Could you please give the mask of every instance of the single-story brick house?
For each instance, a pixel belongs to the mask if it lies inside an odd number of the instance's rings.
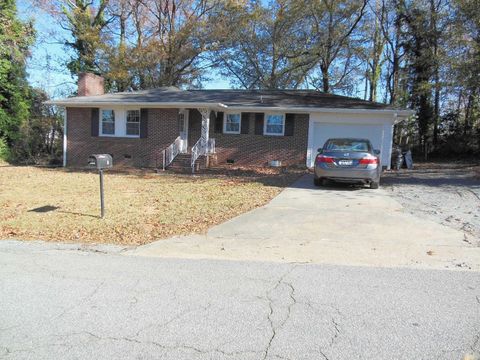
[[[369,138],[374,146],[381,150],[381,164],[389,168],[394,124],[412,114],[409,110],[396,109],[384,104],[308,90],[182,90],[172,87],[132,92],[103,94],[103,78],[89,73],[80,75],[78,96],[48,102],[65,108],[64,166],[84,166],[92,153],[110,153],[116,165],[147,167],[167,167],[179,159],[194,167],[201,159],[210,158],[218,164],[253,165],[266,166],[272,161],[279,161],[284,165],[300,164],[312,167],[317,150],[329,137],[356,137]]]

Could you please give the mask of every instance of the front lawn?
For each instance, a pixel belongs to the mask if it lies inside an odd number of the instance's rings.
[[[210,227],[266,203],[299,176],[300,172],[286,173],[275,172],[259,173],[235,172],[227,176],[221,173],[200,176],[157,174],[151,172],[131,171],[127,173],[105,172],[105,189],[106,217],[99,219],[99,177],[97,173],[28,167],[17,167],[0,164],[0,239],[23,239],[96,243],[108,243],[137,245],[176,235],[204,232]]]

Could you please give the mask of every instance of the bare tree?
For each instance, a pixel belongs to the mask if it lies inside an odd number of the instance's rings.
[[[271,3],[266,7],[260,3],[254,3],[249,7],[245,7],[243,12],[238,12],[234,21],[237,31],[231,34],[229,43],[214,54],[219,68],[222,75],[232,78],[232,85],[249,89],[262,88],[270,89],[287,88],[297,88],[304,82],[306,75],[311,68],[311,60],[306,60],[301,46],[303,39],[301,19],[302,15],[300,1],[279,0]]]
[[[98,72],[97,54],[102,42],[102,30],[106,27],[110,20],[105,18],[107,6],[110,0],[71,0],[65,1],[55,0],[51,1],[43,0],[34,0],[36,5],[41,7],[59,19],[59,25],[71,34],[71,38],[63,40],[66,46],[74,50],[74,54],[68,63],[68,67],[71,73],[75,75],[83,71]]]
[[[365,14],[368,0],[315,0],[307,3],[305,16],[308,26],[308,32],[311,37],[305,45],[307,49],[305,54],[313,57],[312,61],[318,65],[319,71],[315,73],[318,76],[311,76],[313,86],[325,92],[330,92],[336,87],[341,87],[352,72],[354,68],[353,61],[357,54],[355,52],[357,48],[354,44],[359,24]]]

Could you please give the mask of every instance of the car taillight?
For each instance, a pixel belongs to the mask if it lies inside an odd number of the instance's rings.
[[[377,164],[379,163],[379,159],[377,157],[373,156],[368,156],[359,160],[359,164],[367,165],[372,164]]]
[[[319,163],[332,163],[334,162],[334,158],[329,156],[321,155],[321,154],[316,157],[316,162]]]

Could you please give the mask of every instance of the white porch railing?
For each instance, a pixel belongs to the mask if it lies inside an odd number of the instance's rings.
[[[200,138],[191,149],[191,163],[192,173],[196,172],[195,171],[195,163],[200,156],[205,154],[206,152],[206,148],[203,141],[202,142],[202,138]]]
[[[163,160],[163,169],[164,171],[166,167],[171,164],[175,157],[182,151],[184,151],[184,142],[181,138],[180,136],[175,139],[175,141],[162,152]]]
[[[207,148],[207,154],[215,154],[216,152],[216,147],[215,138],[209,138]]]
[[[195,171],[195,163],[200,156],[214,154],[216,150],[215,147],[215,139],[213,138],[209,138],[207,144],[205,145],[202,138],[200,138],[192,148],[191,151],[191,161],[192,173],[196,172]]]

